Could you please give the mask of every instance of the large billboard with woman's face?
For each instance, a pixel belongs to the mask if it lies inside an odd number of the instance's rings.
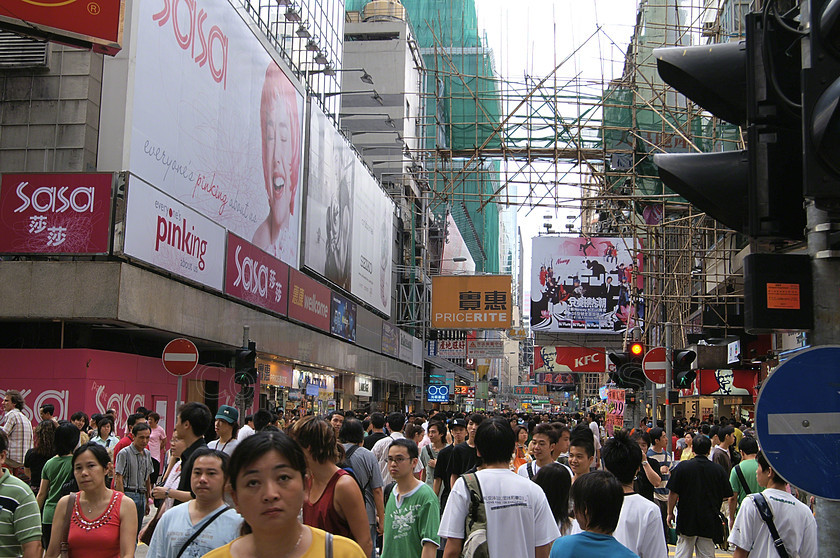
[[[308,180],[307,184],[304,232],[304,251],[302,264],[386,314],[390,314],[393,228],[394,203],[382,189],[344,138],[319,108],[312,104],[310,119]]]
[[[133,17],[139,18],[132,47],[136,60],[134,75],[129,77],[129,92],[134,105],[131,113],[130,170],[144,180],[289,265],[298,266],[304,108],[304,99],[228,0],[193,2],[177,0],[145,0],[134,3]]]

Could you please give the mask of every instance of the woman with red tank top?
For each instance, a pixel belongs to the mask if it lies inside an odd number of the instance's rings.
[[[58,558],[66,532],[70,558],[133,558],[136,545],[137,515],[134,503],[120,492],[108,489],[105,483],[105,477],[110,468],[110,458],[106,449],[96,443],[88,443],[75,450],[72,460],[73,472],[80,492],[61,498],[57,504],[50,543],[44,558]],[[67,528],[68,514],[70,524]]]
[[[334,428],[328,422],[310,415],[299,421],[292,427],[291,436],[296,439],[303,448],[309,474],[306,481],[303,508],[303,520],[304,524],[355,540],[370,557],[373,548],[364,501],[358,485],[354,478],[336,465],[343,457],[343,449],[337,442]]]

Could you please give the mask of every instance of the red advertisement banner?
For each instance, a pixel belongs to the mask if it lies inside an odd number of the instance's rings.
[[[562,372],[560,373],[536,373],[536,383],[539,384],[559,386],[576,386],[575,376],[572,373]]]
[[[313,326],[323,331],[330,332],[330,318],[331,290],[313,279],[290,267],[289,287],[290,295],[288,307],[288,317]]]
[[[27,33],[59,42],[63,39],[70,44],[91,47],[96,51],[111,55],[116,54],[121,48],[124,14],[124,0],[4,0],[0,8],[0,28],[9,23],[13,29],[26,28]],[[169,5],[171,0],[164,0],[165,4]]]
[[[546,373],[567,372],[606,372],[606,350],[602,347],[580,347],[558,346],[535,346],[533,371]]]
[[[109,173],[83,174],[4,174],[0,180],[0,253],[17,254],[104,254],[109,252],[110,222],[113,175]]]
[[[225,281],[225,293],[274,312],[286,315],[289,292],[288,284],[289,266],[234,234],[228,233]]]

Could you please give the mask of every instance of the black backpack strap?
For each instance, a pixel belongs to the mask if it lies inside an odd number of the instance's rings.
[[[526,463],[528,476],[531,480],[533,479],[534,475],[533,469],[531,460],[530,461]]]
[[[752,490],[747,483],[746,479],[740,467],[740,463],[734,467],[737,476],[741,484],[744,489],[746,495],[752,494]]]
[[[179,551],[176,556],[176,558],[180,558],[185,551],[192,542],[214,521],[220,516],[231,508],[226,505],[224,508],[215,514],[207,521],[197,530],[193,534],[181,547]]]
[[[787,551],[774,523],[772,511],[763,494],[757,492],[754,496],[754,501],[761,517],[766,524],[770,532],[775,547],[780,558],[789,558]]]
[[[359,446],[355,444],[352,444],[350,448],[345,452],[345,460],[349,460],[355,451],[359,449]]]

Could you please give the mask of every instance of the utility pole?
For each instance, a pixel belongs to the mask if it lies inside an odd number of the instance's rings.
[[[239,418],[240,427],[244,425],[244,420],[246,408],[245,393],[247,386],[241,385],[239,395],[236,399],[238,404]],[[249,334],[250,329],[249,325],[243,325],[243,337],[242,348],[248,348],[250,339]]]
[[[670,394],[672,383],[672,355],[673,351],[672,330],[672,322],[665,322],[665,343],[666,355],[665,370],[666,374],[665,381],[665,428],[667,440],[666,445],[666,453],[673,453],[672,440],[672,410],[670,398]]]
[[[840,282],[840,252],[831,249],[831,236],[839,224],[837,219],[832,220],[828,212],[818,209],[813,200],[806,200],[808,254],[811,255],[814,299],[814,315],[813,346],[834,345],[840,344],[840,322],[837,318],[840,313],[840,299],[837,295],[837,287]],[[815,503],[818,543],[823,555],[829,554],[840,546],[840,524],[836,521],[840,514],[840,501],[832,501],[816,497]],[[827,476],[832,471],[825,471]]]

